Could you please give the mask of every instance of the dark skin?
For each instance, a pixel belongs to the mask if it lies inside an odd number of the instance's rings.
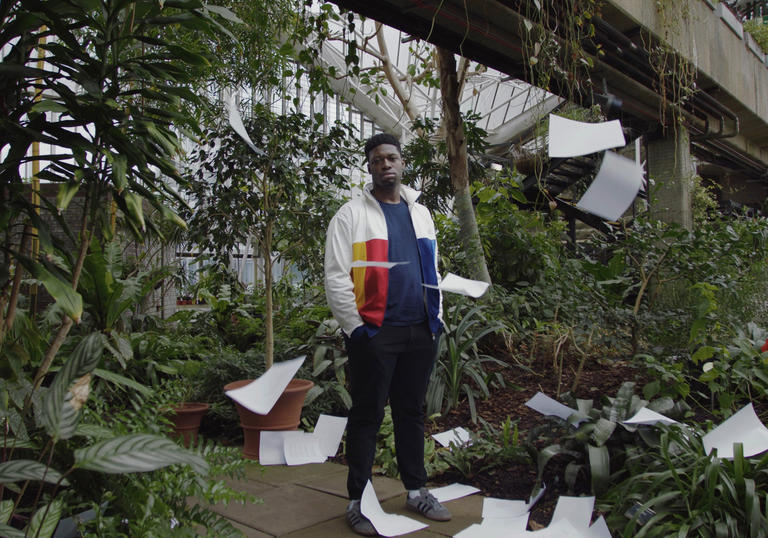
[[[405,164],[403,160],[400,152],[396,146],[389,144],[382,144],[370,150],[368,157],[368,170],[371,175],[374,186],[372,193],[376,199],[384,203],[390,203],[395,204],[400,202],[400,188],[402,176]]]

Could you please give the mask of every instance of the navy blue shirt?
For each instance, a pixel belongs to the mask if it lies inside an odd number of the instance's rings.
[[[385,215],[388,233],[388,256],[390,262],[409,262],[393,266],[389,271],[387,302],[383,325],[408,326],[426,321],[426,316],[419,251],[415,232],[407,204],[401,199],[399,204],[379,203]]]

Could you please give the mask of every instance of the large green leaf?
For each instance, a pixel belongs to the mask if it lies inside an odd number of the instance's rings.
[[[91,333],[82,339],[69,358],[56,375],[44,399],[43,412],[43,422],[49,435],[55,438],[66,439],[74,435],[79,418],[82,396],[87,396],[88,387],[82,386],[90,380],[82,378],[92,372],[96,367],[101,359],[105,343],[105,337],[100,333]],[[76,394],[75,387],[83,389]]]
[[[0,483],[4,483],[15,482],[25,480],[41,480],[51,483],[56,483],[63,477],[59,472],[36,461],[20,459],[18,460],[12,460],[0,463]],[[61,484],[68,485],[67,479],[62,479]]]
[[[206,474],[208,470],[208,465],[202,457],[181,447],[166,437],[147,434],[135,434],[115,438],[84,448],[75,451],[75,466],[79,468],[98,471],[113,474],[150,471],[174,464],[189,464],[198,474]]]
[[[9,499],[0,502],[0,524],[7,524],[13,512],[14,502]]]
[[[141,393],[146,396],[150,396],[155,392],[150,388],[132,379],[112,371],[97,368],[93,372],[95,376],[110,382],[114,384],[123,386],[134,390]]]
[[[25,538],[25,533],[18,529],[12,527],[6,524],[0,524],[0,536],[7,538]]]
[[[78,323],[82,315],[83,307],[82,297],[73,289],[71,285],[54,275],[41,265],[38,265],[35,272],[35,276],[42,282],[48,292],[67,315]]]
[[[589,458],[590,472],[593,493],[597,495],[603,492],[609,486],[610,464],[610,459],[608,450],[606,446],[599,446],[587,445]]]
[[[27,535],[42,538],[50,538],[56,529],[62,513],[63,503],[60,499],[56,499],[49,504],[41,507],[33,515],[27,530]]]

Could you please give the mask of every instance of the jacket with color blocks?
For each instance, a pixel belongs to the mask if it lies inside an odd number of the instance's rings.
[[[382,325],[387,303],[388,279],[389,268],[368,266],[352,267],[353,261],[374,262],[388,262],[388,235],[384,213],[371,191],[373,186],[370,182],[363,188],[363,195],[346,203],[332,219],[327,232],[325,256],[325,285],[327,301],[333,314],[346,334],[350,336],[356,328],[366,323],[378,328]],[[418,245],[423,283],[436,286],[438,282],[437,261],[437,244],[434,224],[427,208],[416,202],[421,192],[401,185],[401,196],[408,205]],[[441,294],[439,289],[424,287],[425,306],[432,334],[437,334],[442,325],[441,317],[442,313]]]

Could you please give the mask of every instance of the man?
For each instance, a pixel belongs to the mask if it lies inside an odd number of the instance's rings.
[[[401,184],[404,163],[398,139],[390,134],[376,134],[365,143],[365,155],[372,181],[363,188],[363,196],[346,203],[332,219],[327,232],[325,260],[325,281],[328,304],[343,330],[347,347],[352,402],[347,427],[346,456],[349,469],[347,485],[350,501],[346,515],[347,522],[357,534],[373,536],[377,534],[370,521],[360,513],[360,500],[364,488],[371,475],[377,436],[388,398],[391,407],[398,467],[404,485],[408,492],[406,507],[434,520],[447,521],[452,516],[424,487],[427,478],[424,466],[424,403],[428,382],[436,357],[439,334],[442,328],[440,290],[424,286],[438,284],[436,235],[433,222],[427,208],[415,202],[420,193]]]

